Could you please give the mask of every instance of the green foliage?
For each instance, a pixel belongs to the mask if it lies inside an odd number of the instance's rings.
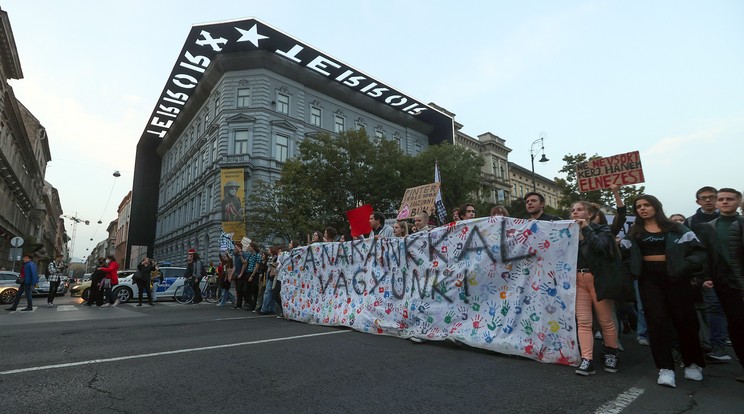
[[[431,146],[415,157],[406,156],[405,164],[403,169],[405,174],[405,188],[434,182],[434,165],[438,160],[442,182],[442,197],[445,206],[449,212],[467,202],[476,204],[477,200],[473,196],[479,189],[480,170],[484,164],[483,157],[465,148],[448,144],[443,144],[436,146]]]
[[[337,228],[342,235],[349,228],[344,212],[364,204],[370,204],[377,211],[390,212],[397,210],[406,188],[434,182],[434,163],[438,159],[443,180],[443,199],[448,210],[471,200],[471,195],[478,191],[482,157],[464,148],[450,145],[432,146],[417,156],[404,155],[394,140],[371,141],[364,130],[343,132],[335,136],[325,133],[306,138],[299,146],[298,157],[285,161],[280,179],[273,183],[257,181],[247,201],[248,236],[261,241],[277,235],[288,239],[297,238],[304,240],[307,234],[331,226]]]
[[[583,200],[614,208],[616,203],[613,194],[609,189],[586,192],[579,192],[578,183],[575,170],[576,164],[597,158],[602,158],[596,154],[588,158],[585,152],[576,155],[568,154],[562,158],[566,165],[559,171],[566,174],[566,179],[557,178],[556,182],[561,191],[558,214],[566,219],[569,215],[571,205],[576,201]],[[644,192],[645,186],[636,187],[635,185],[621,186],[618,190],[625,206],[633,199]]]

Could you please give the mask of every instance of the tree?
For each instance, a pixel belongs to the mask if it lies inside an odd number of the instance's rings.
[[[476,195],[480,185],[479,181],[481,169],[484,164],[483,157],[463,147],[445,144],[435,146],[431,146],[417,156],[405,156],[404,176],[405,188],[408,188],[434,182],[434,165],[438,160],[442,183],[441,187],[443,202],[449,212],[467,202],[475,204],[478,200]]]
[[[606,189],[587,192],[579,192],[578,183],[575,169],[577,164],[582,162],[601,157],[596,154],[588,158],[585,152],[576,155],[568,154],[562,158],[566,165],[559,171],[566,174],[566,179],[556,178],[556,183],[560,189],[561,193],[559,204],[563,217],[568,217],[571,205],[576,201],[583,200],[595,203],[604,206],[615,206],[614,196],[610,190]],[[644,192],[645,188],[644,186],[637,187],[633,185],[619,187],[620,196],[626,206],[636,197]]]
[[[259,184],[249,198],[249,219],[254,225],[253,230],[256,237],[273,234],[304,238],[304,234],[331,226],[343,231],[348,227],[344,212],[363,204],[370,204],[376,210],[385,212],[397,208],[405,189],[400,168],[404,156],[395,141],[383,140],[375,143],[371,141],[364,130],[355,131],[350,130],[333,136],[326,133],[307,138],[300,143],[298,156],[284,163],[280,179],[271,186]]]

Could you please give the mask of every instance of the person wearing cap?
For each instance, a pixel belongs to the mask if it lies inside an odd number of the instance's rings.
[[[239,188],[240,188],[240,184],[231,180],[224,184],[223,199],[221,204],[222,208],[222,222],[228,222],[243,221],[242,206],[240,198],[236,196]]]

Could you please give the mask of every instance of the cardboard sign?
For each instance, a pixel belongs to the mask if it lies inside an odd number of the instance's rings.
[[[579,191],[584,192],[609,188],[613,185],[630,185],[644,182],[644,178],[639,151],[636,151],[603,158],[599,158],[576,164],[576,175]]]
[[[362,235],[366,235],[370,233],[372,229],[369,223],[369,216],[373,213],[373,209],[371,205],[367,204],[360,207],[347,211],[346,214],[350,224],[352,238]]]
[[[423,211],[434,215],[436,198],[440,187],[440,182],[435,183],[423,185],[406,189],[398,214],[397,219],[402,220],[410,218]]]

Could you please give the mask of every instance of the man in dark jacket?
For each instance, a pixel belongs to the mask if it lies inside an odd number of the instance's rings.
[[[705,319],[701,321],[701,338],[705,347],[710,346],[711,350],[706,353],[706,360],[713,362],[726,362],[732,359],[725,351],[726,341],[727,321],[715,290],[703,286],[701,290],[704,307]],[[696,193],[696,203],[700,206],[695,214],[685,219],[685,226],[697,233],[700,225],[705,224],[719,217],[719,213],[716,207],[717,190],[709,185],[699,189]]]
[[[728,332],[735,352],[744,369],[744,219],[736,212],[742,201],[742,193],[732,188],[722,188],[717,195],[717,206],[720,212],[720,217],[702,225],[698,229],[701,239],[705,245],[709,255],[710,275],[702,285],[709,289],[715,289],[728,322]],[[736,379],[744,383],[744,373]]]
[[[561,220],[561,218],[556,216],[551,215],[544,212],[545,204],[545,198],[542,194],[535,192],[529,192],[524,197],[525,204],[527,212],[529,215],[528,219],[531,219],[545,221],[554,221]]]
[[[24,311],[33,311],[32,298],[32,287],[39,283],[39,278],[37,268],[30,255],[27,254],[23,256],[23,264],[20,276],[21,280],[21,284],[19,287],[14,301],[10,308],[6,308],[7,311],[15,311],[20,301],[22,295],[25,294],[27,299],[27,307],[21,310]]]

